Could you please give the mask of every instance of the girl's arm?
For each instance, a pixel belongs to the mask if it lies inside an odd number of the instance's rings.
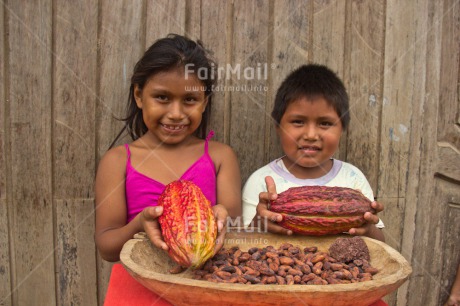
[[[446,301],[444,305],[447,306],[456,306],[460,305],[460,262],[457,269],[456,277],[452,286],[448,300]]]
[[[125,197],[125,174],[126,160],[127,156],[124,147],[117,147],[107,152],[100,162],[96,176],[95,191],[96,198],[95,203],[96,224],[95,227],[95,242],[101,256],[104,260],[111,261],[118,261],[120,252],[125,242],[132,238],[134,234],[145,230],[154,244],[165,249],[165,243],[162,241],[161,236],[156,218],[161,215],[162,209],[151,207],[145,209],[126,225],[127,211]]]
[[[234,152],[230,147],[224,144],[215,142],[210,142],[210,153],[216,165],[217,176],[216,180],[217,196],[217,204],[223,205],[226,209],[229,216],[233,218],[240,217],[242,213],[241,194],[241,178],[239,165],[236,154]]]

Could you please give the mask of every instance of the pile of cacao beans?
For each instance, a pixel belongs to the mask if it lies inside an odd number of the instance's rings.
[[[212,258],[207,260],[202,268],[194,271],[194,279],[203,280],[220,283],[237,283],[250,285],[255,284],[268,284],[291,285],[295,284],[310,285],[345,284],[361,282],[371,280],[378,270],[370,265],[366,259],[357,259],[349,263],[339,262],[326,252],[318,251],[317,247],[308,247],[302,248],[285,242],[278,248],[271,246],[261,248],[255,247],[251,248],[247,251],[243,251],[237,246],[226,249],[222,249]]]

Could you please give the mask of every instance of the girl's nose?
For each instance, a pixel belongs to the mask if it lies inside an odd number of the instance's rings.
[[[183,111],[183,106],[181,102],[179,101],[174,101],[168,106],[170,106],[168,112],[168,118],[172,120],[181,120],[185,118],[185,115]]]

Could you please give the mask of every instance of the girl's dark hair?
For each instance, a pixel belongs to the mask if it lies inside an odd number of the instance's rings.
[[[335,110],[340,118],[343,129],[346,129],[350,121],[349,106],[349,99],[345,88],[341,80],[335,73],[325,66],[314,64],[309,64],[300,67],[288,75],[279,88],[276,95],[274,107],[271,115],[277,125],[279,125],[288,105],[292,102],[298,99],[305,98],[312,100],[319,97],[323,97]]]
[[[125,125],[113,142],[111,148],[126,130],[133,140],[136,140],[147,132],[147,128],[143,120],[142,109],[138,108],[134,96],[134,90],[136,85],[141,89],[143,88],[150,77],[156,73],[168,71],[172,69],[188,66],[187,72],[191,72],[198,76],[197,71],[200,71],[199,78],[205,89],[205,96],[208,100],[206,108],[202,115],[202,120],[198,128],[195,133],[197,137],[205,138],[208,122],[210,118],[211,108],[212,92],[215,82],[215,63],[210,57],[210,52],[204,48],[203,44],[199,40],[196,42],[186,37],[175,34],[170,34],[166,37],[155,41],[145,52],[142,57],[136,64],[133,71],[130,88],[127,109],[127,117],[120,119],[125,122]]]

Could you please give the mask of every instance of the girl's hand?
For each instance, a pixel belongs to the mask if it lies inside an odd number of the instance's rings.
[[[272,177],[268,176],[264,179],[267,187],[267,192],[261,192],[259,195],[259,202],[257,206],[257,212],[255,217],[252,222],[255,224],[260,224],[264,227],[266,226],[265,230],[269,232],[275,233],[279,234],[292,235],[292,231],[286,229],[276,224],[276,222],[282,221],[282,215],[273,212],[268,210],[268,206],[271,200],[275,200],[277,197],[276,186],[274,181]]]
[[[224,240],[227,229],[227,221],[228,213],[225,207],[221,204],[218,204],[214,206],[213,205],[212,209],[217,222],[218,235],[216,241],[215,249],[215,253],[217,253],[222,247],[224,243]]]
[[[458,296],[450,295],[449,298],[444,305],[445,306],[460,306],[460,296]]]
[[[151,241],[155,246],[162,249],[166,251],[168,250],[168,246],[164,241],[162,235],[160,226],[157,219],[163,212],[163,206],[156,206],[154,207],[148,207],[144,209],[141,213],[140,219],[141,225],[144,230]]]
[[[380,220],[376,214],[384,210],[384,205],[378,202],[374,201],[371,204],[371,206],[375,212],[367,212],[363,215],[366,222],[364,225],[358,228],[352,228],[349,230],[349,234],[353,235],[366,236],[380,240],[384,242],[384,237],[380,229],[376,228],[375,226]]]

